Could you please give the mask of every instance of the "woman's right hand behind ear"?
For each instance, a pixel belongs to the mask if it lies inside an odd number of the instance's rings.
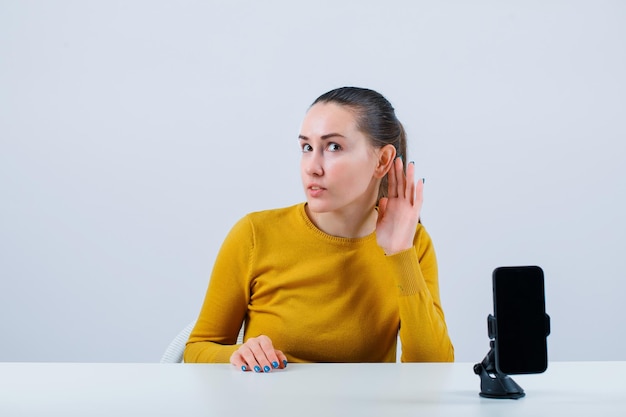
[[[286,367],[288,362],[286,357],[282,351],[274,349],[271,339],[267,336],[261,334],[260,336],[248,339],[244,344],[231,355],[230,359],[230,363],[244,371],[269,372],[273,369],[282,369]]]

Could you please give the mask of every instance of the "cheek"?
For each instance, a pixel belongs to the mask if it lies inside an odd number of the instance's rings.
[[[304,185],[305,179],[307,177],[305,164],[303,159],[301,159],[300,162],[300,173],[301,179]]]
[[[371,179],[372,169],[371,164],[365,161],[360,163],[356,163],[353,161],[335,160],[327,164],[325,168],[326,175],[341,181],[341,182],[347,186],[358,188],[362,188],[362,184],[368,184]]]

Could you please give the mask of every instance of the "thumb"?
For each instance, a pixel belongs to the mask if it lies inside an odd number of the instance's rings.
[[[384,197],[379,200],[378,207],[379,214],[377,223],[380,223],[384,216],[385,215],[388,201],[388,197]]]

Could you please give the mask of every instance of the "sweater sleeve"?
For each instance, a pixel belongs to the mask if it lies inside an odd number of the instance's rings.
[[[400,339],[402,346],[401,362],[450,362],[454,360],[454,349],[449,337],[439,294],[437,261],[433,245],[429,235],[420,223],[417,230],[414,247],[388,257],[393,273],[397,280],[400,322]]]
[[[244,216],[231,230],[222,245],[215,262],[202,308],[194,328],[191,333],[184,352],[184,362],[199,362],[228,363],[232,354],[239,346],[235,344],[242,324],[245,318],[250,293],[249,288],[250,262],[254,245],[254,237],[253,230],[250,220]]]

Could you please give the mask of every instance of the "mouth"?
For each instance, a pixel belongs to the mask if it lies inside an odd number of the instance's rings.
[[[325,190],[325,188],[315,184],[311,185],[310,184],[307,188],[310,190],[314,191]]]
[[[318,185],[309,185],[307,188],[309,197],[315,197],[313,198],[320,197],[324,193],[326,189],[325,188]]]

